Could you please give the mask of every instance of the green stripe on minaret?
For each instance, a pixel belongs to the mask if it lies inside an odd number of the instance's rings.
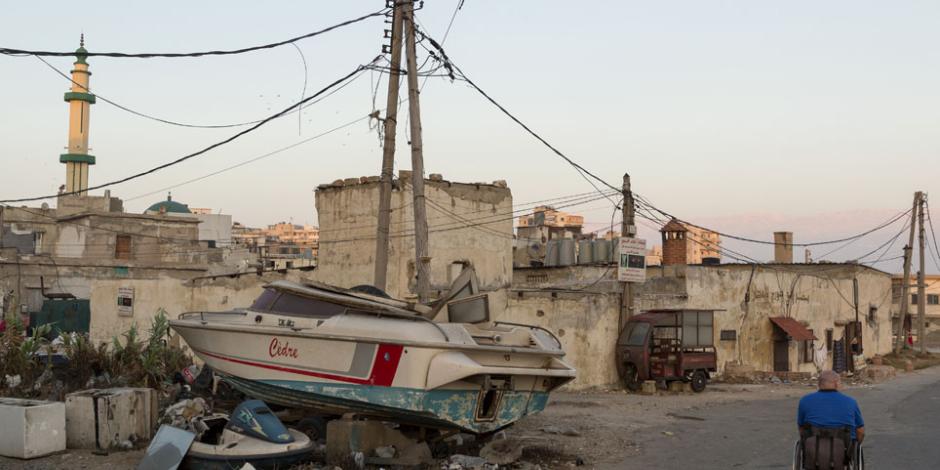
[[[80,163],[86,163],[90,165],[95,165],[95,157],[91,155],[83,154],[73,154],[69,153],[67,154],[60,154],[60,162],[63,163],[73,162]]]
[[[82,92],[66,92],[64,95],[64,100],[67,102],[75,100],[84,101],[90,104],[96,104],[96,98],[94,94]]]

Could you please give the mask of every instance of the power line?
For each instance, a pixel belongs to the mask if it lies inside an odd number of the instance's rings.
[[[822,259],[831,254],[844,248],[861,239],[861,237],[857,238],[853,238],[844,244],[829,251],[819,256],[819,259]],[[901,213],[889,220],[886,224],[892,223],[896,221],[901,217],[911,212],[911,209],[908,210]]]
[[[206,153],[214,149],[229,143],[257,129],[271,121],[289,113],[293,109],[317,98],[339,84],[365,69],[365,65],[360,65],[350,73],[326,86],[316,93],[300,102],[296,103],[250,127],[235,134],[223,140],[210,145],[200,150],[171,161],[141,172],[115,180],[87,188],[81,191],[75,191],[43,196],[28,197],[13,199],[0,200],[0,203],[10,203],[35,201],[82,193],[115,185],[139,178],[178,164]]]
[[[474,82],[455,64],[451,60],[438,42],[420,30],[416,28],[416,32],[424,39],[428,40],[431,44],[440,54],[445,68],[449,71],[455,70],[465,81],[492,104],[508,117],[557,155],[578,171],[580,175],[594,187],[599,194],[604,194],[591,179],[592,178],[603,185],[619,193],[620,189],[611,185],[570,158],[551,144],[510,112],[498,102],[484,91]],[[610,197],[604,196],[606,198],[616,205]]]
[[[118,58],[176,58],[233,55],[274,48],[317,36],[340,28],[360,22],[373,17],[383,16],[390,10],[386,8],[376,12],[371,13],[327,27],[323,29],[282,41],[256,46],[231,50],[217,50],[197,52],[177,53],[132,53],[110,52],[85,52],[84,56],[91,57],[96,56]],[[76,56],[76,51],[56,52],[8,48],[0,47],[0,54],[11,55],[25,55],[55,57]]]
[[[259,123],[265,121],[263,119],[230,124],[203,125],[179,122],[155,116],[139,111],[118,103],[95,92],[96,98],[133,115],[165,124],[181,127],[192,128],[214,129],[240,127]],[[349,85],[359,78],[360,74],[316,100],[305,104],[298,109],[298,114],[303,110],[318,103]],[[87,92],[91,93],[90,89],[77,82],[41,57],[35,56],[49,68],[75,85],[83,89]],[[305,75],[304,92],[306,89],[306,73]]]
[[[935,263],[935,267],[940,271],[940,248],[938,245],[937,239],[932,222],[930,206],[929,205],[929,199],[927,199],[926,206],[927,218],[929,225],[931,236],[933,243],[934,250],[932,252],[935,257],[936,258],[932,258]]]
[[[135,200],[156,194],[208,178],[257,161],[271,157],[310,142],[368,119],[367,115],[328,130],[290,145],[275,150],[225,168],[208,173],[201,176],[155,190],[126,199],[125,202]]]

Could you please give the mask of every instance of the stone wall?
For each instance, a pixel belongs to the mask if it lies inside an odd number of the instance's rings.
[[[462,268],[458,263],[470,262],[475,268],[483,289],[492,290],[508,287],[512,274],[512,199],[510,190],[503,184],[463,183],[450,182],[436,177],[425,181],[429,234],[432,290],[445,291]],[[376,177],[338,181],[331,185],[321,185],[315,193],[320,230],[318,269],[314,276],[319,281],[343,287],[373,283],[376,224],[378,215],[379,184]],[[413,203],[409,172],[403,172],[403,176],[395,182],[392,194],[389,257],[386,292],[401,299],[414,291],[414,248]]]

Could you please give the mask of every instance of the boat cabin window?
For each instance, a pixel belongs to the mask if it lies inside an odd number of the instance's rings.
[[[255,300],[251,306],[251,309],[256,310],[269,310],[273,301],[277,298],[278,294],[276,290],[268,288],[269,289],[264,289],[260,296]]]
[[[293,315],[324,318],[343,313],[347,307],[334,303],[328,302],[270,288],[264,291],[251,306],[252,310],[265,311]]]

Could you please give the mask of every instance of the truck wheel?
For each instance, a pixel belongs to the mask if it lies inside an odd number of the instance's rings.
[[[638,371],[636,367],[632,364],[627,364],[624,368],[624,374],[622,378],[624,386],[629,390],[635,392],[640,389],[640,384],[638,378]]]
[[[701,370],[696,370],[691,376],[690,380],[692,389],[695,393],[699,393],[705,390],[708,379],[707,374]]]

